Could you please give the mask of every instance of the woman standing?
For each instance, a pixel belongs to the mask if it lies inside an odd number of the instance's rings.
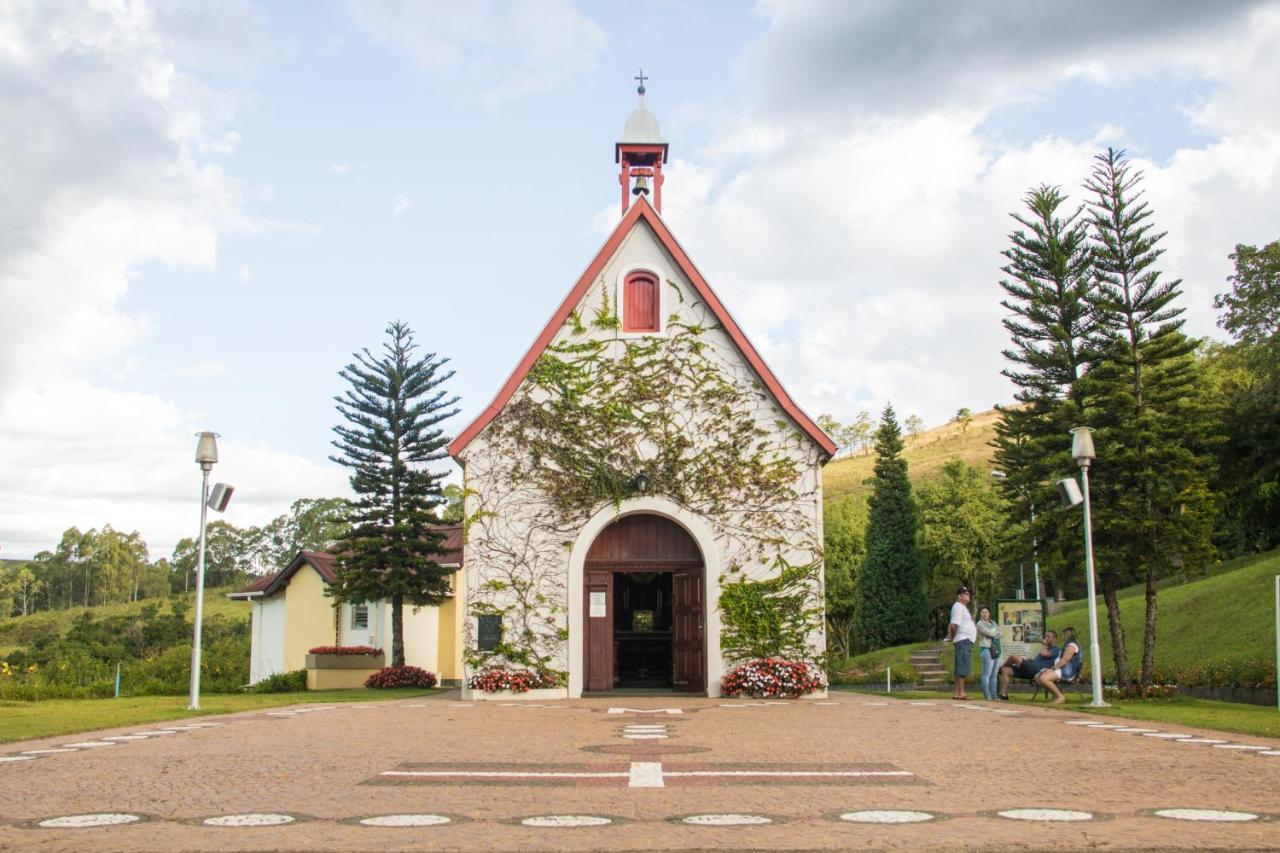
[[[976,625],[979,639],[980,656],[982,669],[980,681],[984,698],[989,701],[995,701],[997,690],[997,676],[1000,658],[1002,629],[1000,625],[992,620],[989,607],[983,606],[979,612],[979,620]]]

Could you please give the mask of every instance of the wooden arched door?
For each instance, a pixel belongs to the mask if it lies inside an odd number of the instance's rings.
[[[622,517],[601,531],[589,549],[585,560],[584,606],[584,684],[587,691],[602,692],[629,686],[665,687],[684,692],[706,691],[705,646],[704,563],[700,549],[690,534],[673,521],[657,515],[641,514]],[[641,609],[634,609],[632,598],[645,601]],[[634,671],[639,659],[640,675]]]

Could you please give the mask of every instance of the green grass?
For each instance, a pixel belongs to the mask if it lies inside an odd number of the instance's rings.
[[[1251,660],[1275,661],[1274,576],[1280,573],[1280,549],[1213,565],[1208,577],[1177,585],[1166,579],[1159,593],[1156,658],[1157,669],[1168,672],[1214,661]],[[885,667],[909,669],[909,653],[931,644],[919,643],[878,650],[838,662],[832,670],[837,683],[883,682]],[[1131,665],[1136,676],[1141,660],[1145,603],[1140,585],[1121,590],[1118,595]],[[1049,617],[1049,627],[1058,630],[1071,625],[1077,629],[1082,649],[1088,656],[1089,642],[1086,601],[1080,599]],[[1105,607],[1099,596],[1100,650],[1105,678],[1114,672]],[[945,647],[940,660],[949,677],[954,668],[954,656],[950,647]],[[974,672],[981,671],[975,648]]]
[[[943,464],[953,458],[959,458],[972,465],[990,468],[993,449],[988,445],[995,437],[994,427],[998,415],[993,409],[975,414],[967,429],[963,430],[958,424],[951,423],[923,432],[917,441],[907,437],[903,456],[908,463],[912,484],[941,478]],[[872,476],[874,456],[865,454],[830,462],[823,470],[823,487],[825,499],[832,500],[848,495],[870,495],[870,486],[863,482]]]
[[[187,697],[158,696],[92,700],[49,700],[34,702],[0,702],[0,743],[63,735],[109,728],[263,709],[305,703],[327,703],[388,700],[424,696],[439,692],[441,688],[427,690],[418,688],[372,689],[358,689],[261,694],[206,694],[201,697],[201,710],[194,712],[186,710]]]
[[[1193,727],[1238,734],[1266,737],[1280,737],[1280,710],[1273,706],[1262,706],[1178,697],[1170,699],[1131,700],[1117,701],[1107,708],[1092,708],[1087,706],[1088,699],[1086,686],[1086,697],[1081,699],[1071,691],[1066,692],[1067,704],[1055,706],[1041,700],[1033,704],[1037,707],[1045,707],[1053,710],[1104,715],[1170,725]],[[933,691],[903,691],[887,694],[890,698],[943,700],[949,693]],[[1015,704],[1032,705],[1030,694],[1012,694],[1011,701]]]
[[[1220,659],[1273,661],[1276,655],[1274,616],[1274,577],[1280,573],[1280,549],[1216,565],[1207,578],[1178,585],[1166,580],[1158,594],[1156,662],[1159,669],[1169,671]],[[1136,674],[1141,662],[1145,605],[1141,586],[1120,591],[1118,597],[1131,666]],[[1050,616],[1049,628],[1076,627],[1083,649],[1089,653],[1087,602],[1082,599],[1067,606],[1062,612]],[[1113,672],[1110,635],[1104,602],[1098,597],[1099,640],[1105,675]]]
[[[138,614],[147,604],[157,604],[163,614],[169,612],[170,597],[145,599],[137,602],[68,608],[61,610],[41,611],[24,617],[20,616],[0,618],[0,658],[27,646],[18,637],[45,633],[44,626],[55,626],[58,635],[64,635],[76,618],[88,610],[98,621],[113,616]],[[232,620],[245,621],[249,619],[249,607],[245,602],[226,599],[226,593],[236,590],[238,586],[205,589],[203,615],[206,620],[219,616]],[[182,594],[189,606],[188,619],[192,618],[194,610],[194,592]]]

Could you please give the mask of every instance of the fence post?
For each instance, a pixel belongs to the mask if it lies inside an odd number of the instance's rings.
[[[117,666],[117,671],[115,677],[114,694],[114,698],[119,698],[120,694],[121,678],[121,665],[118,661]]]
[[[891,693],[891,668],[886,667],[886,693]]]

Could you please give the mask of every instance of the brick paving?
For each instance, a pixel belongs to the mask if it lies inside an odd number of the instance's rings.
[[[647,850],[724,847],[768,850],[909,847],[1280,847],[1280,741],[978,702],[903,702],[857,694],[833,694],[827,701],[751,702],[674,697],[581,700],[551,703],[462,703],[451,693],[424,700],[319,706],[301,713],[255,712],[194,721],[218,726],[140,726],[6,745],[0,763],[0,849],[154,850],[575,849]],[[1252,820],[1186,821],[1157,815],[1167,809],[1226,810]],[[1050,823],[1040,811],[1017,821],[998,813],[1041,808],[1083,812],[1084,819]],[[108,826],[78,827],[87,813],[105,813]],[[850,822],[856,811],[861,819],[909,821],[889,824]],[[52,818],[75,818],[48,829],[37,824]],[[1184,817],[1225,816],[1171,811]]]

